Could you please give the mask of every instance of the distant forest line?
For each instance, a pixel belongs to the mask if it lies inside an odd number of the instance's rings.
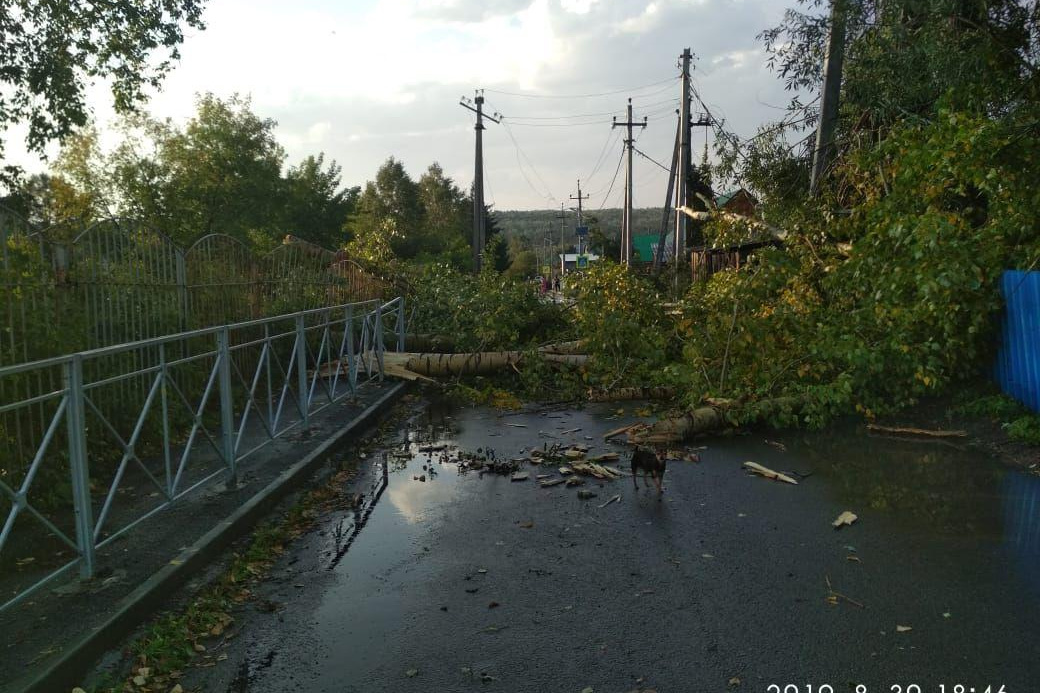
[[[517,237],[528,239],[532,244],[540,243],[547,230],[552,230],[552,243],[560,244],[561,220],[563,224],[563,240],[566,245],[573,243],[577,224],[577,213],[568,211],[563,219],[559,219],[560,209],[546,209],[544,210],[495,210],[494,215],[498,227],[506,238]],[[620,207],[595,211],[585,211],[584,216],[585,225],[590,227],[590,231],[595,231],[597,227],[606,238],[619,238],[623,211]],[[662,217],[662,208],[640,208],[633,210],[633,223],[634,233],[639,234],[659,231]],[[674,218],[674,213],[669,220],[670,223]]]

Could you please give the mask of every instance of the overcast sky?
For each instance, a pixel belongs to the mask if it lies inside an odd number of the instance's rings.
[[[649,124],[635,146],[667,166],[674,137],[679,90],[677,60],[685,46],[696,55],[693,77],[696,90],[729,128],[746,137],[760,123],[774,118],[785,97],[781,84],[767,69],[757,33],[776,24],[792,0],[301,0],[209,0],[205,11],[206,31],[190,33],[182,48],[182,61],[147,107],[155,116],[184,120],[192,114],[194,93],[208,91],[223,97],[235,92],[252,95],[254,112],[279,122],[276,132],[292,163],[321,150],[342,164],[344,185],[364,184],[389,155],[400,159],[415,178],[434,160],[464,188],[473,179],[474,115],[458,105],[459,97],[484,87],[487,110],[505,115],[502,125],[488,124],[485,133],[486,200],[502,210],[556,207],[574,191],[579,177],[591,208],[621,205],[623,169],[608,200],[606,194],[621,155],[620,130],[611,130],[611,115],[623,116],[626,98],[632,96],[636,119],[648,116]],[[667,172],[640,156],[635,161],[635,206],[662,205]],[[104,89],[97,88],[90,97],[99,123],[112,117]],[[694,146],[699,160],[705,132],[695,129]],[[16,130],[12,130],[9,152],[19,159]]]

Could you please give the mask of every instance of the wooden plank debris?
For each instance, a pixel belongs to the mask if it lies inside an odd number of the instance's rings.
[[[939,438],[963,438],[968,436],[968,432],[961,430],[933,430],[908,427],[891,427],[874,424],[867,424],[868,431],[885,434],[921,436]]]
[[[799,483],[791,477],[751,461],[746,461],[743,465],[744,468],[753,473],[771,479],[781,481],[795,485]]]

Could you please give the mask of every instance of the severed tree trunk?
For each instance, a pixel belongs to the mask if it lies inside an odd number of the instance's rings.
[[[732,425],[732,418],[728,415],[743,405],[735,401],[721,400],[694,409],[678,417],[659,420],[647,430],[629,434],[629,441],[638,444],[658,445],[676,443],[698,434],[714,432]],[[756,411],[755,419],[760,420],[784,411],[796,410],[802,406],[802,399],[795,397],[781,397],[755,403]]]

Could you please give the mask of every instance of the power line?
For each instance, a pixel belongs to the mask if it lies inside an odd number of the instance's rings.
[[[597,210],[600,211],[605,207],[606,203],[609,198],[621,167],[625,157],[625,152],[623,149],[621,155],[609,188],[603,202]]]
[[[622,114],[624,110],[614,110],[612,111],[604,111],[593,113],[553,116],[530,116],[506,114],[512,121],[521,120],[562,120],[580,118],[587,118]],[[649,104],[645,104],[643,107],[648,109],[657,107],[666,104],[675,104],[677,99],[671,98]]]
[[[620,131],[611,129],[591,172],[585,179],[588,184],[591,181],[598,171],[605,160],[606,153],[611,148],[612,144],[620,135]]]
[[[643,152],[637,148],[633,146],[634,151],[658,166],[665,171],[670,171],[670,168],[665,166],[659,162]]]
[[[528,98],[557,99],[597,98],[596,97],[615,95],[621,93],[638,91],[660,85],[674,82],[677,77],[671,77],[667,79],[636,87],[631,87],[623,89],[612,91],[596,93],[564,95],[558,94],[538,94],[504,91],[505,90],[485,89],[486,92],[518,97]]]
[[[552,193],[549,187],[542,178],[533,164],[530,159],[523,151],[512,132],[508,124],[503,121],[503,126],[515,148],[517,156],[518,167],[525,180],[533,191],[549,200],[556,202],[558,201]],[[544,188],[546,194],[536,189],[524,171],[523,166],[520,160],[521,156],[525,161]]]

